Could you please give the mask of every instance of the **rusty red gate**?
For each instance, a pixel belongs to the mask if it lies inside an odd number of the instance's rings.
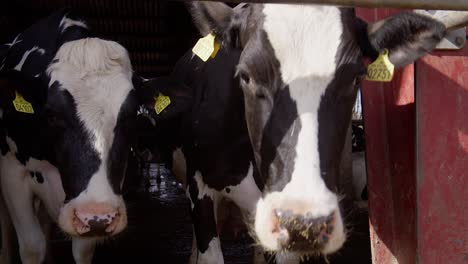
[[[367,149],[367,161],[370,213],[371,242],[373,263],[379,264],[394,263],[406,264],[423,263],[445,263],[449,264],[468,263],[468,46],[459,51],[436,51],[420,60],[414,65],[410,65],[397,72],[391,84],[363,82],[363,104]],[[375,21],[400,11],[388,9],[363,9],[358,9],[358,15],[368,21]]]

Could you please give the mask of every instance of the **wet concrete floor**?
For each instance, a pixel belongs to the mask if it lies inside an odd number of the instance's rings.
[[[181,186],[175,182],[172,176],[166,174],[161,177],[160,183],[152,176],[142,191],[134,192],[127,196],[129,222],[127,230],[115,238],[105,242],[98,246],[93,263],[127,263],[131,264],[142,263],[166,263],[170,264],[187,263],[190,255],[192,239],[192,234],[189,211],[189,203]],[[337,254],[328,258],[329,263],[357,263],[361,264],[371,263],[369,240],[367,212],[357,210],[347,218],[351,225],[350,237],[341,251]],[[239,264],[244,263],[252,263],[253,256],[253,241],[245,232],[234,239],[223,239],[223,252],[225,259],[225,263]],[[74,263],[71,253],[71,244],[62,237],[57,231],[53,236],[52,245],[52,259],[54,264],[63,264]],[[327,263],[323,258],[318,258],[305,263]]]

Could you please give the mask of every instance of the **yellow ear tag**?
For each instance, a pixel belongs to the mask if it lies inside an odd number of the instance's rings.
[[[210,57],[213,58],[215,57],[220,48],[220,44],[216,41],[215,40],[215,35],[211,33],[206,36],[198,40],[198,41],[194,47],[193,46],[192,52],[199,57],[202,61],[206,62]]]
[[[17,112],[21,112],[30,114],[34,114],[34,110],[33,109],[32,104],[25,100],[22,95],[15,91],[16,96],[13,102],[14,107]]]
[[[394,71],[394,66],[390,61],[388,55],[389,57],[389,52],[386,48],[379,56],[375,61],[368,66],[367,71],[366,80],[380,82],[389,82],[393,79]]]
[[[155,103],[154,108],[156,112],[158,115],[171,104],[171,101],[169,96],[166,96],[162,94],[161,94],[156,98],[154,99],[156,100]]]

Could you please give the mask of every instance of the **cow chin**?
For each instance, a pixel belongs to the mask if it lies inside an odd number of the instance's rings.
[[[127,220],[126,207],[122,196],[115,195],[110,199],[102,201],[98,201],[91,199],[87,199],[81,195],[76,198],[71,200],[62,207],[58,219],[58,225],[64,232],[72,237],[101,238],[105,238],[113,236],[123,231],[127,225]]]
[[[258,201],[257,205],[254,225],[256,237],[261,246],[266,250],[272,252],[288,252],[303,256],[327,255],[339,250],[345,242],[346,238],[343,222],[338,205],[338,200],[335,194],[327,193],[328,197],[320,202],[311,202],[315,199],[308,199],[307,196],[300,198],[296,196],[284,194],[284,192],[273,192]]]

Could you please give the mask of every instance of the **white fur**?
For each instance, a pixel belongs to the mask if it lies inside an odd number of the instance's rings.
[[[35,214],[33,199],[34,195],[31,186],[30,178],[29,174],[23,165],[21,165],[12,152],[8,152],[5,156],[1,156],[0,161],[0,187],[3,198],[16,232],[18,240],[20,252],[20,256],[23,263],[42,263],[45,257],[46,249],[45,235],[43,234],[39,220]]]
[[[330,76],[334,74],[336,68],[335,59],[338,47],[341,41],[342,28],[340,14],[338,8],[325,6],[303,5],[271,4],[265,4],[263,12],[265,16],[264,28],[274,49],[276,57],[281,62],[281,72],[284,83],[290,83],[295,79],[312,76]]]
[[[36,52],[40,53],[42,56],[45,52],[45,50],[36,46],[26,51],[25,52],[22,57],[22,58],[18,64],[13,68],[16,70],[20,72],[26,60],[29,56],[31,53]]]
[[[59,26],[62,28],[61,32],[63,32],[69,27],[73,26],[77,26],[85,28],[88,28],[86,24],[82,21],[76,20],[71,19],[65,16],[64,16],[61,21]]]
[[[249,168],[248,172],[244,179],[237,185],[233,186],[229,186],[224,189],[223,194],[224,196],[233,201],[243,210],[252,215],[255,211],[256,206],[256,202],[261,198],[261,192],[257,186],[253,177],[253,168],[252,163]],[[226,192],[226,188],[230,188],[230,193]]]
[[[187,187],[187,183],[186,177],[187,179],[186,172],[186,160],[181,148],[178,148],[172,152],[172,159],[173,163],[172,170],[177,180],[183,184],[184,188]]]
[[[339,211],[337,196],[327,188],[321,177],[318,144],[318,110],[322,96],[333,78],[336,70],[336,57],[340,43],[343,29],[339,9],[335,7],[315,6],[266,4],[264,9],[265,19],[264,28],[273,47],[275,54],[281,65],[281,75],[284,82],[289,85],[291,96],[297,105],[301,126],[296,147],[296,157],[291,179],[282,192],[271,193],[258,202],[255,226],[256,233],[263,246],[270,250],[278,250],[277,234],[271,233],[272,227],[273,210],[284,206],[303,213],[307,212],[317,217],[326,216],[335,211]],[[343,243],[345,239],[341,218],[338,212],[337,217],[337,227],[331,236],[330,241],[322,253],[326,254],[338,249]]]
[[[191,257],[191,261],[195,260],[196,261],[191,263],[196,264],[214,264],[214,263],[218,264],[222,264],[224,263],[224,259],[222,253],[220,240],[217,236],[210,241],[208,248],[204,253],[198,252],[197,253],[193,252],[191,253],[193,254],[197,254],[197,257]]]
[[[13,258],[15,254],[15,250],[14,246],[16,243],[16,237],[15,230],[5,203],[3,199],[1,188],[0,189],[0,219],[1,241],[2,247],[0,251],[0,263],[13,263]]]
[[[18,43],[22,42],[24,40],[20,40],[19,38],[21,34],[20,34],[16,36],[14,40],[10,43],[3,44],[6,46],[10,47],[10,48]]]
[[[72,242],[72,251],[74,258],[76,264],[91,264],[95,249],[96,243],[97,242],[93,239],[83,238],[75,238]]]
[[[122,197],[114,194],[107,176],[107,161],[114,137],[114,131],[121,106],[129,93],[133,88],[131,79],[132,73],[128,52],[118,43],[95,38],[86,38],[65,43],[58,51],[55,58],[57,62],[51,64],[47,71],[51,78],[51,84],[57,81],[61,84],[61,88],[67,90],[72,95],[77,107],[78,116],[92,139],[94,147],[100,158],[101,162],[99,169],[91,178],[87,188],[76,198],[63,208],[59,221],[60,226],[72,234],[75,233],[71,226],[70,217],[75,207],[85,202],[104,202],[112,205],[119,210],[123,227],[126,225],[126,219],[125,206]]]
[[[216,201],[219,195],[218,191],[209,187],[208,185],[203,182],[203,179],[201,173],[198,171],[196,171],[194,178],[197,184],[198,194],[198,195],[197,199],[202,200],[206,195],[214,201]]]
[[[10,138],[11,137],[6,136],[6,141],[10,151],[11,152],[15,154],[18,152],[16,143]]]
[[[277,254],[276,255],[275,257],[276,263],[287,264],[295,264],[300,263],[301,257],[297,254],[289,252],[285,252],[285,253],[282,252]]]
[[[190,263],[196,264],[211,263],[224,263],[221,247],[220,241],[218,237],[214,237],[210,242],[207,250],[203,253],[199,252],[197,246],[194,232],[194,238],[192,248],[192,254],[190,258]],[[221,193],[211,188],[203,182],[202,176],[200,172],[196,170],[194,178],[197,184],[198,194],[196,199],[201,200],[206,196],[210,198],[213,202],[213,213],[215,217],[215,221],[217,224],[217,214],[216,214],[219,202],[221,197]],[[188,185],[186,193],[191,203],[191,209],[194,210],[194,202],[190,196],[189,187]]]
[[[261,197],[261,193],[254,181],[253,176],[253,167],[251,165],[247,174],[239,184],[234,186],[229,186],[222,190],[221,192],[211,188],[203,182],[202,174],[198,171],[196,171],[194,178],[197,184],[198,194],[197,199],[202,199],[206,196],[212,198],[214,209],[215,222],[218,223],[218,213],[220,213],[217,206],[223,206],[223,202],[220,202],[223,196],[233,201],[245,212],[252,214],[255,210],[256,201]],[[193,242],[192,255],[190,259],[191,263],[224,263],[224,261],[219,238],[215,237],[209,244],[208,250],[203,254],[199,252],[196,245],[196,241]],[[194,203],[190,197],[189,188],[191,187],[187,187],[187,196],[190,200],[192,210],[194,207]],[[229,193],[225,190],[228,188],[231,189]]]
[[[33,192],[43,203],[50,217],[55,221],[57,220],[61,207],[65,199],[65,193],[62,186],[61,176],[57,168],[49,163],[48,161],[33,159],[35,158],[30,158],[26,164],[26,170],[34,172],[39,172],[42,174],[44,181],[43,183],[36,182],[36,179],[29,177],[31,188]]]

